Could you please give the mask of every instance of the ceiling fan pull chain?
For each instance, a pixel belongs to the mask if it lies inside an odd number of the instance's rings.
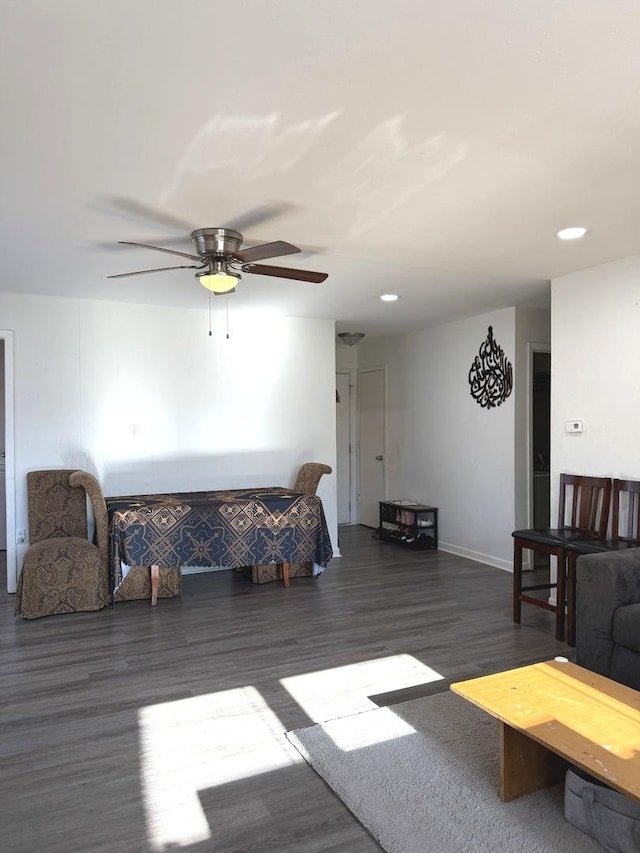
[[[227,341],[230,337],[229,332],[229,298],[227,294],[226,301],[226,337]]]
[[[208,299],[209,322],[209,336],[212,336],[211,315],[211,292],[209,292]]]

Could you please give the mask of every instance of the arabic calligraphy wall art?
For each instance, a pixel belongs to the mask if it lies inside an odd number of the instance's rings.
[[[503,350],[494,339],[492,326],[488,326],[488,336],[480,347],[479,354],[475,357],[468,376],[471,395],[479,405],[485,408],[491,408],[499,406],[510,396],[513,386],[513,374],[512,365],[505,355]]]

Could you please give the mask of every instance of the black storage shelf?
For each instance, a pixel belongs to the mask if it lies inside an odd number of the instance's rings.
[[[399,501],[384,501],[379,503],[379,523],[378,534],[380,539],[396,543],[412,550],[433,550],[438,548],[437,517],[439,508],[417,503],[411,503]]]

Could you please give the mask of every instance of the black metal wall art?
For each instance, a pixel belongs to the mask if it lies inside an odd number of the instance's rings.
[[[487,338],[480,347],[479,354],[475,357],[468,376],[471,395],[479,405],[485,408],[491,408],[499,406],[510,396],[513,386],[513,374],[512,365],[505,355],[503,350],[494,340],[492,326],[489,326]]]

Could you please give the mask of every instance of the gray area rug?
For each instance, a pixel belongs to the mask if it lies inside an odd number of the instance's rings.
[[[563,820],[563,785],[543,790],[503,804],[498,797],[499,769],[497,721],[453,693],[444,693],[342,718],[287,733],[288,739],[388,853],[450,853],[490,851],[494,853],[601,853],[601,846]]]

